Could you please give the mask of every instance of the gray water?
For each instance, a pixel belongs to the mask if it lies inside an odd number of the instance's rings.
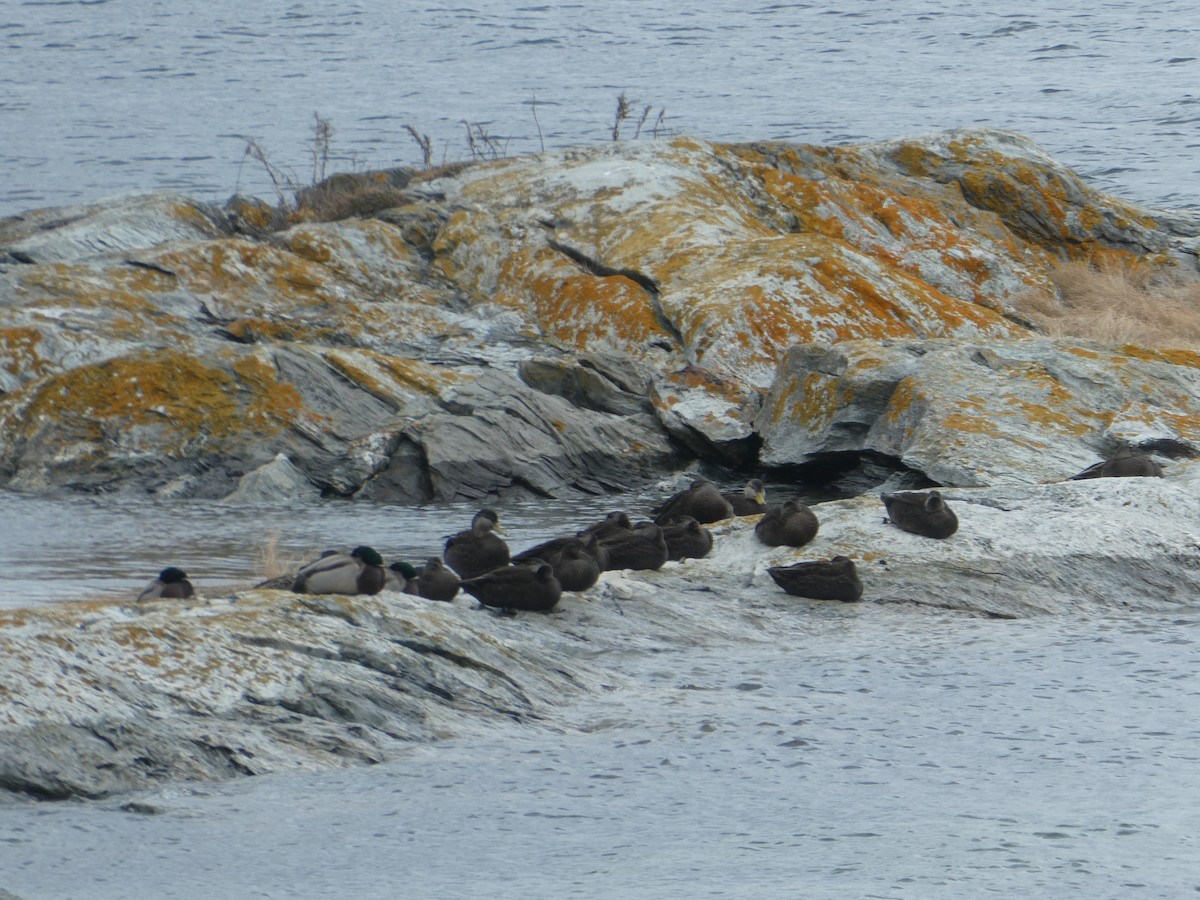
[[[440,556],[447,535],[468,528],[479,505],[465,503],[413,506],[344,501],[249,508],[204,501],[138,501],[108,497],[42,498],[0,492],[0,608],[32,606],[77,599],[136,596],[168,564],[182,568],[204,596],[251,585],[267,576],[265,552],[278,562],[310,560],[326,549],[348,550],[363,543],[378,549],[389,563],[400,560],[420,565],[431,556]],[[496,505],[514,551],[575,531],[619,508],[646,511],[649,500],[633,496],[507,502]]]
[[[271,776],[218,785],[180,786],[135,798],[139,812],[122,811],[118,802],[0,807],[0,884],[27,900],[158,898],[452,898],[482,892],[496,900],[542,897],[915,898],[1181,898],[1200,891],[1200,758],[1197,714],[1200,620],[1195,616],[1004,622],[866,604],[801,614],[776,645],[707,646],[659,653],[614,654],[612,668],[633,676],[636,686],[578,704],[561,728],[513,725],[417,748],[396,763],[317,776]]]
[[[314,112],[333,122],[334,169],[418,164],[422,156],[405,125],[431,137],[434,163],[469,158],[464,121],[482,126],[497,153],[512,155],[611,138],[617,96],[624,91],[634,106],[634,120],[651,106],[642,140],[665,112],[657,134],[685,133],[726,141],[774,139],[821,143],[882,139],[952,127],[986,125],[1026,132],[1098,187],[1142,203],[1175,207],[1200,203],[1197,144],[1200,7],[1188,0],[1000,4],[975,0],[946,4],[913,0],[848,0],[838,3],[720,0],[560,3],[395,3],[388,0],[325,0],[321,3],[139,0],[9,0],[0,14],[0,214],[158,188],[173,188],[202,198],[223,199],[237,190],[271,198],[274,192],[262,166],[245,160],[246,138],[257,139],[283,174],[303,185],[314,176],[309,151]],[[629,121],[622,136],[631,139],[637,122]]]

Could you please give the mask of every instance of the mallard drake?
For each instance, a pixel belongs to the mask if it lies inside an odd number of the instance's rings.
[[[608,568],[612,570],[626,569],[641,570],[651,570],[660,568],[669,559],[669,550],[661,527],[652,523],[639,523],[635,528],[617,530],[600,541],[609,554]]]
[[[497,512],[490,509],[481,509],[473,518],[471,528],[451,536],[446,541],[443,556],[447,565],[465,579],[483,574],[493,569],[510,564],[510,552],[506,543],[495,533],[504,534],[503,528],[499,525]]]
[[[148,585],[137,597],[137,602],[157,599],[183,599],[192,597],[195,593],[186,573],[182,569],[175,567],[167,567],[162,570],[157,578]]]
[[[403,593],[416,594],[415,580],[417,576],[417,571],[410,563],[399,561],[391,564],[386,568],[384,590]]]
[[[767,510],[764,482],[757,478],[748,480],[741,491],[727,492],[722,495],[730,502],[734,516],[745,516],[763,513]]]
[[[1128,447],[1123,447],[1107,460],[1092,465],[1073,476],[1069,480],[1080,480],[1107,477],[1162,477],[1163,466],[1150,456],[1136,451]]]
[[[381,556],[370,546],[358,546],[348,554],[337,553],[325,554],[300,569],[292,587],[293,592],[320,594],[377,594],[382,590],[387,578]]]
[[[703,558],[710,552],[713,545],[713,537],[710,531],[693,518],[687,516],[661,527],[668,550],[668,560],[681,560],[691,558]]]
[[[927,492],[884,493],[880,496],[885,504],[890,522],[905,531],[927,537],[942,539],[952,536],[958,530],[958,518],[946,504],[940,492],[934,490]]]
[[[806,561],[787,566],[770,567],[767,572],[775,582],[789,594],[815,600],[833,600],[845,602],[856,602],[862,598],[863,586],[853,561],[840,555],[828,560]]]
[[[755,532],[758,539],[767,546],[782,546],[801,547],[813,540],[819,529],[819,520],[811,508],[797,498],[790,498],[782,504],[769,507],[755,527]]]
[[[427,599],[445,602],[452,601],[459,591],[460,579],[456,574],[448,569],[439,557],[430,557],[412,584],[417,594]]]
[[[734,516],[733,507],[713,483],[703,479],[695,479],[689,488],[672,496],[657,508],[654,522],[660,526],[687,516],[692,517],[702,524],[707,524]]]
[[[462,590],[472,595],[483,605],[502,609],[541,612],[549,612],[557,605],[562,593],[562,587],[549,563],[531,560],[528,564],[498,568],[482,575],[463,580],[461,584]]]

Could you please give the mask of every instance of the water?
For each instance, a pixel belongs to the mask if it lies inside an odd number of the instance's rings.
[[[479,888],[498,900],[535,896],[805,898],[1118,897],[1179,898],[1200,890],[1197,719],[1200,618],[1146,616],[1082,621],[998,622],[868,604],[797,618],[774,645],[707,646],[655,653],[613,653],[612,668],[631,677],[633,687],[585,701],[568,712],[568,729],[517,725],[413,749],[408,757],[385,765],[317,776],[260,778],[220,785],[180,786],[136,798],[144,814],[120,811],[118,802],[0,808],[0,867],[6,887],[24,898],[395,897],[451,897]]]
[[[375,0],[246,4],[230,0],[178,4],[163,0],[29,0],[4,5],[0,22],[0,214],[161,187],[221,201],[237,190],[271,198],[273,189],[261,165],[244,160],[247,136],[259,140],[275,166],[298,183],[311,181],[310,135],[315,111],[335,125],[333,169],[419,164],[422,156],[405,125],[430,136],[434,163],[469,158],[464,122],[481,125],[501,155],[610,139],[618,93],[626,92],[635,109],[622,134],[630,139],[645,106],[651,107],[645,132],[666,112],[658,133],[688,133],[718,140],[780,139],[824,144],[887,138],[954,127],[984,125],[1026,132],[1100,188],[1151,206],[1195,206],[1200,200],[1198,54],[1200,8],[1187,0],[1040,3],[1013,7],[975,0],[945,5],[915,0],[851,0],[836,4],[766,0],[714,0],[529,4],[476,0],[466,4],[404,4]]]
[[[328,548],[345,550],[364,543],[379,550],[388,562],[404,560],[418,564],[441,552],[446,535],[468,528],[479,505],[459,503],[430,506],[405,506],[360,502],[335,502],[247,508],[202,501],[137,502],[100,497],[39,498],[0,492],[0,609],[108,596],[135,597],[167,564],[182,567],[203,594],[250,585],[265,578],[266,551],[279,561],[302,562]],[[500,506],[501,522],[515,551],[576,530],[631,502],[639,509],[645,502],[635,494],[628,497],[506,502]]]

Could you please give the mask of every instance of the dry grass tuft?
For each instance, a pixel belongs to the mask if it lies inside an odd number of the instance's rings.
[[[1142,262],[1133,263],[1072,261],[1062,264],[1050,275],[1058,294],[1030,293],[1017,300],[1015,309],[1051,337],[1078,337],[1108,344],[1132,344],[1149,348],[1200,350],[1200,280],[1184,278],[1168,269]]]
[[[282,556],[279,551],[279,543],[280,535],[278,531],[272,529],[267,534],[258,552],[261,572],[264,579],[271,579],[293,575],[297,572],[301,565],[317,556],[317,551],[300,558],[294,558]]]
[[[390,208],[402,205],[410,201],[401,189],[385,184],[351,184],[343,187],[322,185],[304,192],[301,196],[297,210],[301,218],[311,221],[331,222],[356,217],[368,217]]]

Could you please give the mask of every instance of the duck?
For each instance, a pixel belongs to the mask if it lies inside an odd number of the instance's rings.
[[[841,554],[828,560],[803,561],[792,565],[770,567],[767,571],[776,584],[789,594],[810,599],[849,602],[859,601],[863,593],[863,586],[853,561]]]
[[[561,584],[555,576],[553,567],[544,561],[530,560],[526,564],[500,567],[485,574],[462,580],[461,589],[476,598],[482,605],[512,611],[550,612],[557,605],[563,591]]]
[[[617,532],[630,530],[634,527],[630,517],[625,511],[613,511],[602,521],[586,527],[576,533],[576,537],[585,538],[589,535],[593,534],[602,541],[606,537]]]
[[[715,484],[704,479],[695,479],[687,489],[673,495],[657,508],[654,522],[661,526],[689,515],[702,524],[708,524],[734,516],[732,505],[721,493]]]
[[[496,534],[505,534],[504,530],[499,524],[497,512],[490,509],[482,509],[473,516],[471,528],[450,536],[446,541],[443,556],[447,565],[463,579],[470,578],[510,564],[510,553],[507,543]]]
[[[389,565],[385,572],[385,582],[384,589],[393,592],[416,594],[415,580],[418,574],[416,569],[410,563],[399,561]]]
[[[711,551],[713,544],[713,537],[710,531],[698,522],[695,518],[688,516],[661,527],[668,549],[668,559],[675,561],[692,558],[703,558]]]
[[[769,507],[755,527],[756,537],[764,544],[771,547],[784,545],[792,547],[801,547],[813,540],[819,529],[819,520],[811,508],[797,498],[790,498],[782,504]]]
[[[416,594],[427,599],[444,602],[452,601],[460,590],[460,578],[444,565],[439,557],[430,557],[422,569],[411,584]]]
[[[931,538],[944,539],[953,535],[958,530],[958,520],[956,515],[946,504],[940,492],[934,490],[927,492],[881,493],[890,522],[904,531]]]
[[[552,564],[553,571],[560,584],[563,591],[577,592],[587,590],[596,584],[604,568],[596,557],[583,546],[568,545]],[[603,551],[606,558],[608,551]]]
[[[600,541],[609,554],[609,569],[658,570],[669,558],[669,550],[661,527],[651,522],[644,522],[633,528],[618,530]]]
[[[727,492],[722,495],[730,502],[734,516],[745,516],[763,513],[767,510],[765,487],[763,482],[756,477],[746,482],[742,490],[734,492]]]
[[[291,590],[296,593],[329,594],[378,594],[383,588],[387,578],[380,554],[369,546],[357,546],[348,555],[339,552],[327,553],[300,568]]]
[[[608,566],[609,555],[594,532],[585,538],[573,537],[560,537],[549,540],[519,553],[512,558],[513,564],[521,564],[531,560],[544,561],[551,565],[565,592],[587,590],[595,584],[601,574]]]
[[[1094,464],[1073,476],[1068,480],[1080,480],[1104,477],[1163,477],[1163,466],[1150,456],[1127,447],[1122,447],[1109,459]]]
[[[193,586],[188,579],[187,573],[178,567],[170,566],[162,570],[156,579],[149,584],[137,597],[138,602],[156,599],[186,599],[194,596],[195,592]]]

